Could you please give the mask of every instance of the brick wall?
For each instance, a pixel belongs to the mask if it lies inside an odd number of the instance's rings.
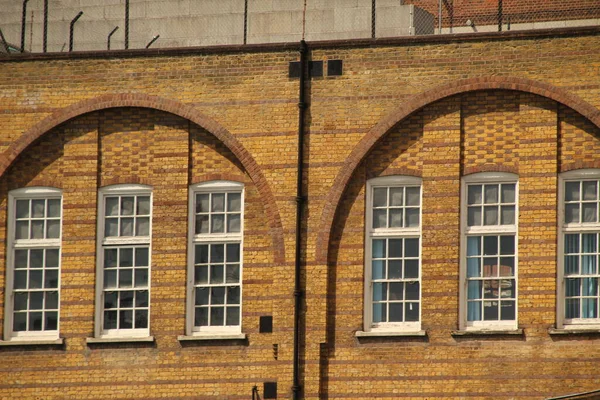
[[[600,118],[600,41],[596,30],[487,39],[369,42],[344,42],[311,46],[312,60],[343,59],[344,75],[312,79],[307,87],[310,103],[307,124],[304,188],[308,201],[304,223],[302,286],[305,292],[301,329],[302,381],[306,398],[538,398],[597,389],[598,335],[558,336],[548,334],[556,319],[556,173],[596,165]],[[0,326],[4,322],[7,191],[28,186],[62,187],[64,205],[60,323],[64,346],[0,346],[0,393],[7,398],[167,398],[250,399],[253,385],[277,381],[279,398],[290,398],[292,381],[295,200],[298,80],[287,78],[288,62],[298,60],[298,53],[287,46],[181,53],[124,53],[101,57],[51,55],[0,61],[5,78],[0,81],[0,170]],[[460,176],[479,171],[507,171],[519,174],[519,326],[525,333],[516,336],[460,337],[452,334],[458,327]],[[422,323],[426,337],[356,339],[355,332],[363,329],[364,223],[366,181],[374,177],[399,174],[423,177],[423,268]],[[176,339],[185,332],[185,305],[188,185],[215,179],[242,181],[246,187],[242,328],[247,340],[184,343]],[[97,189],[114,183],[141,183],[153,186],[154,202],[150,330],[155,343],[86,344],[94,332]],[[262,315],[273,315],[274,333],[258,333],[258,321]]]

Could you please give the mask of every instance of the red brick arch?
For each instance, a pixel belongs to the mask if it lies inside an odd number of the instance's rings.
[[[323,264],[327,262],[330,240],[335,214],[342,196],[356,168],[380,140],[399,123],[412,114],[432,103],[454,95],[474,91],[499,89],[525,92],[548,98],[564,105],[574,110],[600,128],[600,110],[573,94],[564,89],[545,83],[523,78],[505,77],[480,77],[454,81],[415,95],[410,98],[372,128],[354,148],[344,163],[335,179],[327,196],[324,208],[320,220],[317,244],[316,261]]]
[[[82,101],[64,108],[47,117],[26,131],[19,139],[12,143],[0,158],[0,178],[22,152],[43,135],[59,125],[84,114],[104,109],[130,107],[146,108],[158,110],[170,113],[186,119],[200,126],[212,134],[226,146],[238,159],[256,186],[264,203],[266,213],[268,217],[275,255],[275,262],[280,263],[285,262],[285,253],[283,229],[278,209],[270,187],[261,169],[252,156],[230,132],[217,122],[190,106],[174,100],[150,95],[129,93],[131,94],[110,94]]]

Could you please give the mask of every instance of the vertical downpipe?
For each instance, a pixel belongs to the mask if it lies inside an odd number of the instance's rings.
[[[295,302],[294,309],[293,368],[293,384],[292,388],[293,396],[293,400],[299,400],[301,391],[299,366],[300,347],[299,343],[300,325],[300,312],[303,294],[301,284],[301,233],[302,213],[305,199],[303,195],[303,154],[305,122],[305,114],[308,106],[305,97],[305,81],[307,73],[307,58],[308,48],[305,41],[301,39],[300,46],[300,64],[299,99],[298,105],[299,111],[298,134],[297,190],[296,203],[297,203],[295,241],[296,245],[295,252],[295,281],[294,298]]]
[[[70,23],[69,38],[69,52],[72,52],[74,47],[74,25],[83,14],[83,11],[80,11],[73,19]]]
[[[503,15],[503,0],[498,0],[498,30],[499,32],[502,31]]]
[[[371,11],[371,37],[374,38],[376,37],[376,0],[372,0]]]
[[[44,4],[43,35],[43,53],[47,53],[47,43],[48,23],[48,0],[44,0]]]
[[[248,22],[248,0],[245,0],[244,5],[244,29],[243,44],[247,44]]]
[[[129,49],[129,10],[130,4],[129,0],[126,0],[125,7],[125,49]]]
[[[26,16],[27,4],[29,0],[24,0],[23,3],[22,9],[22,13],[21,38],[21,48],[20,50],[22,54],[25,50],[25,46],[26,26]]]

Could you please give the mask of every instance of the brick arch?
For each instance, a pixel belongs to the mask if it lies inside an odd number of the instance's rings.
[[[265,206],[272,237],[276,263],[285,263],[285,253],[283,229],[278,209],[270,187],[261,169],[252,156],[244,147],[226,128],[189,105],[173,100],[151,95],[127,93],[129,94],[110,94],[82,101],[66,107],[45,118],[26,131],[21,137],[10,145],[0,158],[0,177],[4,175],[20,154],[38,139],[52,129],[76,117],[95,111],[112,108],[134,107],[154,109],[170,113],[188,120],[203,128],[217,138],[232,152],[242,165],[252,181],[256,186]]]
[[[481,77],[460,80],[445,84],[415,95],[409,98],[400,106],[373,127],[360,141],[354,148],[344,163],[335,179],[327,196],[319,224],[321,228],[318,234],[317,244],[316,261],[323,264],[327,262],[330,240],[335,214],[343,194],[355,170],[358,166],[381,139],[399,123],[414,113],[428,105],[448,97],[462,93],[485,90],[509,90],[530,93],[551,99],[572,109],[600,128],[600,110],[568,91],[553,85],[524,78],[504,77]]]

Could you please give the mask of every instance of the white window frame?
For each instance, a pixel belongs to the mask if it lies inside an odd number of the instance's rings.
[[[564,271],[565,247],[565,236],[568,234],[580,233],[578,234],[592,233],[596,233],[600,235],[600,221],[595,223],[587,223],[583,222],[575,223],[565,223],[566,212],[565,193],[565,187],[566,183],[575,181],[578,182],[589,180],[596,181],[600,180],[600,169],[592,169],[582,169],[569,171],[559,174],[558,185],[558,197],[559,201],[558,214],[557,269],[557,328],[568,330],[595,329],[600,329],[600,314],[598,318],[579,318],[567,319],[565,315],[566,279]],[[598,271],[599,265],[596,265],[597,270],[596,277],[600,278]],[[600,252],[597,246],[596,252]]]
[[[126,338],[149,337],[151,318],[151,287],[152,265],[152,235],[153,203],[153,191],[151,186],[136,184],[118,184],[100,188],[98,194],[97,244],[96,289],[95,338]],[[148,328],[115,329],[104,330],[104,250],[105,246],[148,246]],[[112,196],[150,196],[149,235],[140,237],[132,236],[104,237],[105,225],[105,199]]]
[[[505,172],[481,172],[464,176],[461,180],[461,210],[460,217],[461,221],[460,254],[460,280],[459,303],[459,329],[466,331],[510,331],[518,329],[519,296],[518,285],[518,230],[519,208],[519,178],[517,174]],[[514,244],[515,252],[514,256],[515,304],[515,320],[479,321],[468,321],[467,302],[467,236],[499,236],[508,234],[514,235]],[[467,222],[468,188],[470,184],[481,185],[492,184],[496,185],[507,184],[515,184],[515,198],[514,225],[486,225],[469,227]],[[499,205],[501,193],[498,191]],[[497,219],[501,218],[500,212]],[[481,218],[485,218],[482,212]]]
[[[368,180],[366,190],[365,244],[364,287],[364,331],[376,334],[397,333],[417,333],[421,331],[422,295],[422,225],[423,191],[422,178],[411,176],[386,176]],[[418,259],[419,263],[418,272],[419,292],[418,298],[419,308],[419,314],[418,321],[373,323],[373,299],[372,264],[372,240],[377,239],[405,239],[418,238],[419,244]],[[408,187],[419,186],[419,227],[386,228],[373,228],[373,192],[375,188]]]
[[[60,326],[60,303],[62,240],[62,225],[63,217],[62,190],[50,187],[28,187],[10,191],[8,198],[8,213],[6,283],[5,292],[5,307],[4,340],[17,341],[44,340],[55,340],[59,338]],[[57,329],[45,331],[13,331],[14,299],[15,295],[14,284],[14,256],[15,250],[24,249],[39,249],[42,248],[58,248],[59,252],[58,259],[58,281],[56,290],[58,294]],[[51,239],[16,239],[16,206],[18,200],[39,200],[42,199],[60,199],[60,224],[59,237]]]
[[[243,299],[243,261],[244,203],[245,193],[244,184],[240,182],[221,180],[192,184],[189,189],[188,219],[188,263],[186,309],[186,335],[192,337],[205,337],[242,334]],[[222,244],[239,243],[240,252],[239,256],[240,272],[239,280],[240,312],[238,325],[208,326],[196,327],[194,322],[195,292],[194,278],[195,270],[195,245],[200,244]],[[195,196],[203,193],[240,193],[240,233],[195,233]]]

